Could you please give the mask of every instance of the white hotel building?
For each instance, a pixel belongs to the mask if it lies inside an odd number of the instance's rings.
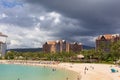
[[[7,43],[6,45],[7,38],[8,36],[1,33],[0,34],[0,58],[2,55],[2,58],[5,54],[7,49]]]

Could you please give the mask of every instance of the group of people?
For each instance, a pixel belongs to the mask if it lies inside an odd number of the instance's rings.
[[[85,75],[88,70],[88,67],[85,67],[84,69],[84,73]],[[89,67],[93,70],[95,68],[92,66]]]

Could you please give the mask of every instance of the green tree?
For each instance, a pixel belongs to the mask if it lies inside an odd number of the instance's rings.
[[[5,58],[6,59],[14,59],[15,57],[15,52],[14,51],[10,51],[6,53]]]
[[[117,42],[112,44],[111,51],[111,52],[116,60],[120,59],[120,40],[118,41]]]

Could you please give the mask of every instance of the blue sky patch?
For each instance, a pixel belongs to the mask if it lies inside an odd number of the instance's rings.
[[[12,8],[16,6],[23,6],[23,3],[19,1],[13,0],[0,0],[0,5],[1,5],[6,8]]]

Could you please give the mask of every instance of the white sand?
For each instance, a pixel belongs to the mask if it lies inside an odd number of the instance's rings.
[[[6,60],[0,60],[0,63],[9,64],[22,64],[26,65],[41,66],[46,66],[60,68],[71,70],[77,72],[79,76],[80,75],[81,76],[81,80],[120,80],[120,68],[118,66],[112,65],[112,66],[111,68],[111,65],[103,64],[92,64],[80,63],[82,64],[78,63],[80,64],[74,63],[75,64],[70,63],[66,63],[54,64],[50,63],[52,64],[46,64],[47,63],[43,61],[42,63],[41,61],[42,64],[39,63],[39,61],[26,61],[28,62],[27,64],[25,60],[23,64],[23,61],[18,61],[14,62],[12,61],[8,63],[8,61]],[[119,70],[117,71],[119,72],[113,73],[112,73],[110,69],[112,68]],[[87,71],[86,69],[86,75],[85,72],[85,67],[89,68],[88,69]],[[46,62],[49,63],[49,62],[50,61]],[[44,62],[45,64],[43,64]],[[93,68],[94,66],[94,70]]]
[[[120,72],[120,68],[117,67],[113,65],[113,67],[110,66],[112,65],[102,64],[84,64],[86,63],[78,64],[73,64],[73,65],[69,63],[64,63],[60,64],[61,67],[65,67],[65,68],[78,72],[82,77],[81,76],[81,80],[120,80]],[[119,72],[113,73],[112,74],[110,69],[113,68],[114,68],[118,70]],[[85,75],[84,71],[85,67],[89,68],[88,69],[88,72],[87,70]],[[93,70],[90,66],[94,67],[94,68]]]

